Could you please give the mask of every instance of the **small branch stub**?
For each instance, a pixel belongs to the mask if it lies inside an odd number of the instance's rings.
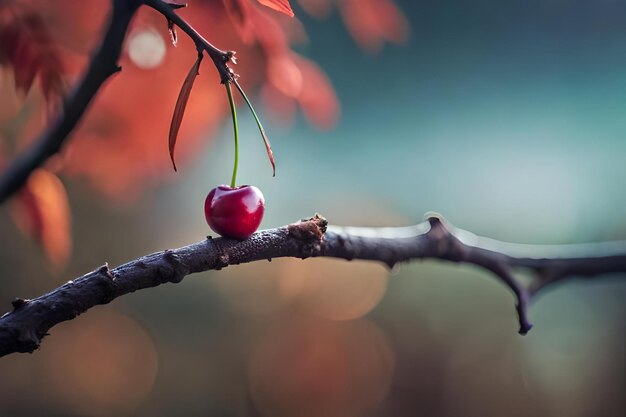
[[[288,229],[289,235],[299,240],[307,242],[321,242],[327,229],[328,222],[324,217],[316,213],[312,218],[304,219],[296,223],[288,225]]]

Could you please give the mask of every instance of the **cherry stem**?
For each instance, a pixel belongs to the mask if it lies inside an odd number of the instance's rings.
[[[225,86],[228,96],[231,112],[233,122],[235,151],[233,172],[231,182],[231,188],[236,188],[236,181],[238,166],[239,147],[238,144],[238,126],[236,109],[230,85],[230,81],[226,81]]]

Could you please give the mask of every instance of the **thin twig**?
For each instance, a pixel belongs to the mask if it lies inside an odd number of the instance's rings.
[[[172,22],[190,37],[195,44],[197,51],[205,50],[213,61],[220,75],[221,82],[223,83],[234,79],[234,74],[228,66],[228,62],[232,61],[235,53],[234,51],[223,51],[216,47],[208,41],[188,23],[176,13],[174,7],[170,4],[161,0],[144,0],[144,4],[154,9],[162,14],[168,21]]]
[[[578,246],[515,245],[483,238],[452,226],[440,217],[430,217],[426,222],[410,227],[388,228],[348,228],[328,227],[325,219],[317,215],[310,219],[276,229],[260,231],[243,241],[220,238],[206,240],[177,249],[164,251],[145,256],[113,269],[105,265],[46,294],[32,300],[16,299],[13,303],[14,309],[0,318],[0,356],[15,352],[31,352],[37,349],[50,328],[63,321],[70,320],[94,306],[107,303],[125,294],[169,282],[178,283],[189,274],[210,270],[218,270],[228,266],[281,257],[331,257],[349,260],[358,259],[383,262],[391,268],[397,263],[417,259],[434,259],[475,265],[490,271],[512,290],[517,300],[517,311],[521,334],[525,334],[531,327],[528,317],[528,302],[537,291],[529,292],[512,273],[519,268],[536,272],[538,282],[542,282],[545,271],[561,280],[582,276],[588,277],[606,274],[626,272],[626,241],[587,247],[591,250],[585,257]],[[607,249],[604,253],[597,251],[597,247]]]

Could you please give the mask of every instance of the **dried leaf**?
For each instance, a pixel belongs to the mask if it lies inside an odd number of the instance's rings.
[[[38,169],[32,173],[24,187],[17,196],[13,203],[11,213],[19,229],[25,234],[36,240],[43,248],[47,257],[53,266],[57,268],[62,267],[68,260],[71,249],[71,231],[70,212],[67,195],[64,186],[58,177],[45,169]]]
[[[196,77],[199,73],[199,67],[203,57],[202,53],[199,53],[197,59],[187,75],[181,88],[176,104],[169,131],[169,152],[175,172],[177,169],[174,158],[174,154],[178,133],[189,97]]]
[[[275,10],[283,13],[291,17],[295,16],[288,0],[256,0],[261,4],[265,6]]]

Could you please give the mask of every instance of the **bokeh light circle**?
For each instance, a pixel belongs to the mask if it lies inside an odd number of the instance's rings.
[[[158,67],[164,60],[166,53],[166,45],[164,40],[160,33],[151,28],[142,28],[134,31],[129,35],[127,46],[127,52],[130,59],[137,67],[144,69],[152,69]]]
[[[391,381],[394,365],[394,354],[386,337],[376,325],[364,320],[341,322],[313,317],[297,316],[280,320],[270,328],[253,351],[248,374],[251,398],[260,415],[270,417],[294,416],[305,417],[343,417],[358,416],[373,409],[386,397]]]
[[[45,375],[53,401],[82,415],[99,416],[131,411],[137,407],[152,389],[157,374],[158,360],[156,351],[153,341],[143,328],[135,321],[128,317],[117,313],[98,313],[94,311],[86,317],[54,330],[54,337],[47,344],[45,351]]]

